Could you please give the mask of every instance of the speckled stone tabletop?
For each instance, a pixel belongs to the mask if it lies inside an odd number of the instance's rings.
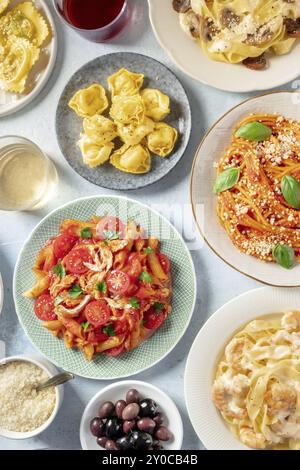
[[[189,329],[172,353],[156,366],[134,378],[150,382],[160,387],[172,397],[178,406],[184,422],[184,449],[203,449],[190,423],[184,401],[183,380],[186,359],[193,340],[206,319],[218,308],[226,302],[241,293],[260,285],[242,276],[223,263],[202,243],[192,225],[192,213],[189,203],[189,177],[196,147],[204,132],[227,110],[249,96],[221,92],[200,84],[184,75],[172,62],[156,41],[149,22],[147,0],[132,0],[133,13],[131,22],[121,34],[109,44],[94,44],[86,41],[68,29],[55,17],[59,39],[58,58],[54,72],[45,89],[31,105],[15,115],[0,119],[0,135],[19,134],[35,141],[54,161],[58,171],[60,180],[55,196],[45,208],[32,213],[14,213],[0,212],[0,266],[5,290],[4,307],[0,319],[0,339],[6,344],[6,355],[35,353],[17,320],[12,295],[12,284],[13,272],[17,257],[24,241],[37,223],[51,210],[69,201],[82,196],[120,193],[102,189],[83,179],[72,170],[63,157],[59,149],[55,132],[55,114],[59,97],[67,82],[74,72],[88,61],[106,53],[122,51],[136,52],[151,56],[166,65],[177,75],[187,92],[192,110],[192,135],[185,155],[173,171],[159,182],[147,188],[130,192],[128,196],[151,205],[169,218],[177,228],[186,227],[183,234],[189,243],[196,269],[198,285],[198,295],[196,307]],[[63,405],[53,425],[37,438],[22,441],[0,440],[0,449],[80,449],[79,424],[85,406],[92,396],[107,383],[77,378],[73,382],[66,385]],[[291,90],[291,84],[282,88]],[[47,0],[50,6],[53,1]]]

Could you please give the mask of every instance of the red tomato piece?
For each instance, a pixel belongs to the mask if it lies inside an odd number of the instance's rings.
[[[54,247],[54,253],[57,258],[60,259],[64,258],[72,249],[76,241],[76,239],[66,234],[63,234],[59,236],[54,240],[53,249]]]
[[[75,240],[79,239],[79,237],[78,233],[80,229],[79,229],[78,225],[71,225],[65,230],[64,230],[62,234],[65,235],[69,236],[75,239]]]
[[[117,347],[112,348],[108,350],[104,351],[104,354],[110,357],[116,357],[123,353],[125,349],[125,345],[123,344]]]
[[[171,269],[171,265],[170,261],[166,255],[162,253],[160,253],[158,254],[159,260],[165,273],[167,274],[169,273]]]
[[[127,335],[129,331],[129,325],[127,320],[125,319],[119,319],[121,320],[116,320],[114,324],[114,329],[117,336],[120,335]]]
[[[101,331],[92,331],[88,333],[88,341],[94,344],[98,344],[103,342],[107,340],[110,337]]]
[[[128,259],[128,264],[129,268],[128,270],[128,274],[133,281],[136,281],[140,275],[142,271],[142,266],[139,257],[137,253],[131,253]]]
[[[103,217],[97,225],[96,229],[97,237],[102,240],[106,238],[107,238],[105,232],[114,232],[119,233],[119,238],[124,238],[125,230],[125,226],[121,220],[119,218],[111,216],[106,216],[108,217]]]
[[[54,311],[54,304],[52,299],[50,295],[48,294],[41,294],[35,302],[34,306],[34,310],[36,315],[40,320],[45,321],[49,321],[56,320],[57,316]]]
[[[122,271],[118,270],[113,270],[115,271],[110,272],[106,278],[107,286],[110,293],[114,295],[124,295],[128,290],[130,286],[130,279],[128,275]]]
[[[67,256],[65,259],[65,263],[66,269],[68,273],[81,275],[86,273],[88,270],[84,263],[92,263],[93,260],[87,248],[81,247],[75,247]]]
[[[84,312],[87,320],[88,322],[96,327],[100,327],[105,325],[109,319],[111,315],[111,311],[109,307],[105,301],[104,300],[101,300],[97,301],[93,301],[88,304],[85,308]]]
[[[144,313],[144,327],[150,330],[156,330],[161,327],[165,320],[165,314],[164,312],[158,313],[160,314],[155,313],[153,309],[149,309],[148,311]]]

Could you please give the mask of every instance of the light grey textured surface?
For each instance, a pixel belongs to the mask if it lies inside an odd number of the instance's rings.
[[[38,221],[52,209],[81,196],[119,193],[101,189],[86,181],[72,171],[61,154],[55,137],[55,113],[59,97],[66,83],[74,72],[88,61],[107,53],[121,51],[138,52],[158,59],[176,73],[187,91],[192,108],[192,135],[187,151],[178,166],[161,181],[143,190],[130,192],[130,197],[154,206],[172,220],[177,228],[191,226],[192,214],[189,204],[189,177],[196,146],[206,130],[227,110],[248,96],[225,93],[207,87],[187,77],[177,69],[155,40],[148,19],[148,9],[146,0],[133,0],[133,18],[126,30],[110,44],[92,44],[82,39],[73,32],[64,28],[58,20],[59,52],[56,68],[50,81],[38,99],[28,108],[11,117],[1,119],[0,134],[19,134],[32,139],[52,157],[59,172],[60,182],[56,195],[45,209],[32,213],[0,213],[1,224],[0,233],[0,267],[5,288],[4,310],[0,319],[0,339],[6,342],[7,355],[22,353],[26,354],[34,351],[18,323],[12,299],[12,279],[15,262],[22,244]],[[205,247],[198,238],[190,242],[193,249],[192,254],[196,268],[198,284],[198,297],[195,312],[188,331],[173,352],[159,365],[135,377],[159,386],[173,398],[181,411],[184,423],[184,449],[198,449],[202,447],[190,424],[184,402],[183,379],[186,358],[191,345],[202,324],[220,306],[240,293],[259,286],[256,282],[244,277],[227,266]],[[105,383],[78,378],[65,386],[65,395],[63,407],[50,429],[36,439],[22,442],[17,442],[0,439],[0,449],[79,449],[79,422],[86,403]],[[193,238],[186,232],[188,238]]]
[[[59,102],[56,119],[56,130],[59,144],[63,154],[70,165],[76,172],[89,181],[104,188],[119,190],[130,190],[144,187],[158,181],[172,170],[177,164],[183,155],[188,143],[191,129],[191,117],[188,99],[182,86],[174,74],[159,62],[141,54],[119,52],[102,56],[95,59],[86,64],[74,74],[65,88]],[[123,172],[115,168],[108,162],[96,168],[90,169],[83,163],[81,152],[77,144],[82,128],[82,118],[77,117],[74,111],[69,108],[68,103],[76,92],[82,88],[86,88],[94,83],[101,83],[107,91],[107,78],[121,68],[126,68],[130,71],[144,74],[145,78],[142,88],[157,88],[170,97],[170,114],[163,121],[170,125],[178,130],[179,137],[173,152],[169,158],[161,158],[152,154],[151,158],[152,166],[150,173],[139,175],[134,175]],[[102,115],[109,117],[108,109]],[[106,91],[109,98],[109,106],[111,106],[110,94]]]

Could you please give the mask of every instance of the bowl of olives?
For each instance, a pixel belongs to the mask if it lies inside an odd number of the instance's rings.
[[[146,451],[161,450],[181,450],[183,435],[183,428],[181,416],[173,400],[160,389],[146,382],[128,380],[115,383],[104,388],[93,397],[88,404],[83,414],[80,429],[80,437],[82,448],[86,450]]]

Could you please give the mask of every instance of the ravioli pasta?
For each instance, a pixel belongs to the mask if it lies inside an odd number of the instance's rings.
[[[298,1],[276,0],[214,0],[210,1],[198,0],[192,0],[188,2],[174,2],[174,8],[179,12],[180,24],[184,31],[199,43],[207,55],[213,60],[227,62],[235,64],[245,61],[245,65],[255,68],[259,68],[259,64],[266,65],[265,61],[254,61],[249,59],[261,57],[265,52],[269,51],[277,55],[281,55],[290,52],[296,40],[300,35],[300,6]],[[189,6],[183,9],[182,3]]]
[[[300,450],[300,311],[291,311],[284,314],[276,314],[264,317],[251,322],[241,331],[236,334],[226,347],[224,355],[217,368],[216,378],[213,385],[212,394],[214,402],[233,433],[242,443],[251,448],[263,449]]]
[[[87,88],[77,91],[69,103],[69,107],[74,110],[79,117],[83,117],[83,131],[78,142],[84,163],[92,168],[102,165],[109,160],[114,167],[121,171],[138,175],[151,171],[151,156],[150,152],[161,157],[168,157],[174,149],[178,136],[178,130],[161,121],[170,113],[170,98],[159,90],[150,88],[141,89],[145,75],[132,72],[123,68],[106,79],[111,93],[111,104],[110,109],[104,88],[99,84],[94,84]],[[115,146],[114,139],[118,139]],[[101,114],[108,110],[106,115]]]

